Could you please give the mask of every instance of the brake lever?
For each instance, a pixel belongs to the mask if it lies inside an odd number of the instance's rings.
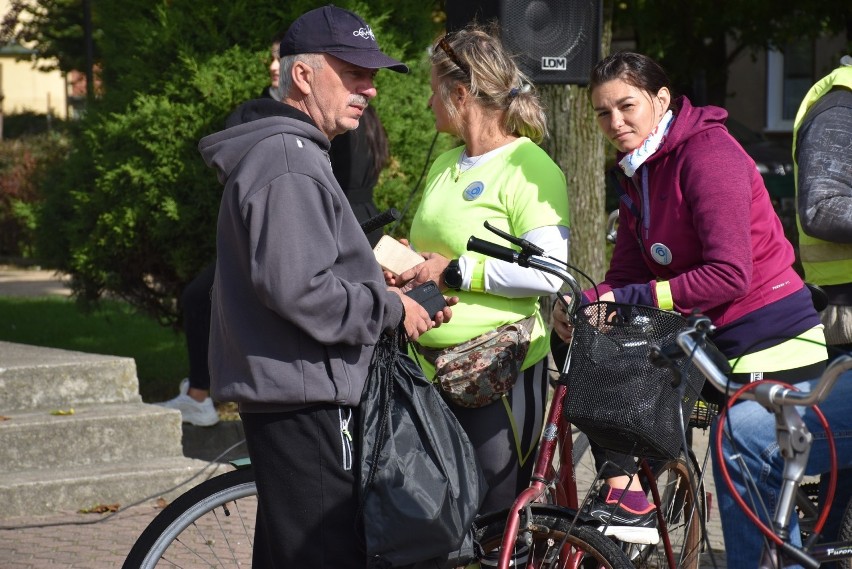
[[[696,309],[691,314],[687,319],[687,324],[695,329],[700,334],[703,336],[713,332],[715,328],[709,318]]]
[[[501,230],[493,226],[487,220],[484,223],[485,228],[506,240],[520,247],[522,254],[529,256],[530,255],[542,255],[545,251],[536,245],[524,239],[516,237]]]

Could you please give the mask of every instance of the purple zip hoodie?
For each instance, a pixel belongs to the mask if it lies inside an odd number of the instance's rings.
[[[618,235],[610,267],[603,282],[597,287],[600,294],[612,290],[617,302],[655,306],[688,314],[697,309],[711,318],[719,330],[716,343],[728,357],[735,357],[758,338],[777,337],[762,347],[780,343],[784,337],[795,336],[820,323],[807,290],[792,267],[794,252],[784,233],[756,165],[725,128],[726,110],[716,107],[693,107],[684,96],[677,100],[679,110],[662,145],[629,179],[622,175]],[[594,291],[585,291],[588,299],[594,298]],[[754,316],[760,311],[760,323]]]

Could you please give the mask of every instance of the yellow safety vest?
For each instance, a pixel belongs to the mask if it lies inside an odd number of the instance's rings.
[[[852,243],[838,243],[821,240],[805,234],[802,229],[801,223],[797,215],[799,239],[799,252],[807,281],[819,285],[833,285],[852,282]],[[793,142],[794,175],[796,182],[796,189],[798,194],[798,166],[796,162],[796,142],[797,132],[810,108],[824,95],[837,85],[852,89],[852,67],[845,66],[836,69],[813,85],[804,98],[799,108],[794,123]]]

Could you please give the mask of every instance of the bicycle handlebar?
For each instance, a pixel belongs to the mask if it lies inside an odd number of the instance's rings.
[[[468,240],[466,250],[477,252],[509,263],[515,263],[523,267],[533,268],[560,278],[570,289],[571,302],[568,306],[568,314],[575,314],[579,306],[582,291],[577,281],[568,271],[568,267],[555,259],[543,256],[543,250],[537,246],[525,240],[507,234],[493,227],[486,220],[485,227],[521,248],[520,252],[504,246],[472,236]]]
[[[809,392],[799,392],[775,383],[768,383],[757,386],[752,390],[741,394],[742,399],[763,401],[776,406],[794,405],[799,406],[812,406],[823,402],[831,391],[835,383],[843,372],[852,369],[852,356],[847,354],[835,359],[822,374],[814,388]],[[715,329],[706,316],[695,316],[690,318],[690,327],[679,333],[676,341],[685,354],[690,357],[694,363],[714,388],[723,393],[728,391],[728,378],[713,360],[705,346],[704,338]]]
[[[575,278],[568,272],[567,267],[541,256],[541,249],[526,241],[504,233],[486,222],[485,227],[521,248],[520,252],[513,249],[472,236],[468,240],[467,249],[511,263],[540,270],[558,277],[571,289],[571,302],[567,313],[574,315],[579,307],[581,289]],[[779,406],[791,405],[812,406],[824,401],[843,372],[852,369],[852,355],[843,355],[833,361],[823,373],[814,389],[809,392],[799,392],[775,383],[766,383],[742,394],[740,398],[760,401]],[[715,357],[703,341],[715,328],[707,316],[697,315],[689,318],[689,327],[679,333],[676,340],[678,346],[694,363],[714,388],[724,394],[728,391],[728,377],[717,362],[719,355]]]
[[[845,354],[834,360],[822,374],[810,392],[802,392],[773,381],[760,381],[752,384],[750,389],[738,391],[738,398],[755,401],[776,415],[776,437],[785,461],[781,491],[774,517],[775,528],[780,528],[780,535],[762,525],[757,519],[753,520],[783,556],[810,569],[817,569],[821,564],[806,551],[793,546],[780,536],[785,536],[794,505],[793,493],[801,482],[812,439],[807,427],[791,406],[815,406],[826,399],[842,373],[852,368],[852,356]],[[707,317],[702,315],[694,315],[688,319],[689,327],[677,334],[676,343],[703,374],[714,388],[723,393],[728,391],[728,378],[713,359],[711,355],[715,347],[705,342],[706,338],[715,328]],[[716,444],[721,445],[721,429],[717,434]],[[832,458],[833,468],[837,468]]]
[[[510,263],[518,263],[520,258],[519,253],[507,247],[500,245],[472,236],[467,241],[467,250],[477,252]]]
[[[362,231],[366,234],[368,234],[400,219],[401,215],[399,211],[394,208],[391,208],[383,212],[366,220],[360,224]]]

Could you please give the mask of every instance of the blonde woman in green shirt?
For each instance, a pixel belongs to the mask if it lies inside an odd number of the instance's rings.
[[[422,199],[411,225],[410,245],[424,256],[425,262],[397,277],[385,275],[390,284],[414,284],[430,279],[460,300],[453,308],[453,321],[418,338],[420,353],[452,347],[510,323],[525,321],[531,340],[513,387],[495,401],[475,408],[449,404],[477,449],[477,454],[489,486],[482,513],[506,509],[528,482],[543,421],[547,389],[546,356],[549,350],[549,331],[541,316],[539,297],[556,292],[561,284],[552,276],[466,251],[466,242],[471,235],[494,238],[483,226],[484,220],[510,234],[530,240],[558,259],[568,260],[568,198],[564,174],[538,145],[546,134],[545,114],[534,90],[491,31],[472,26],[440,38],[431,53],[431,96],[428,103],[435,116],[437,130],[460,138],[463,144],[439,156],[431,167]],[[434,377],[435,369],[424,357],[419,358],[427,377]]]

